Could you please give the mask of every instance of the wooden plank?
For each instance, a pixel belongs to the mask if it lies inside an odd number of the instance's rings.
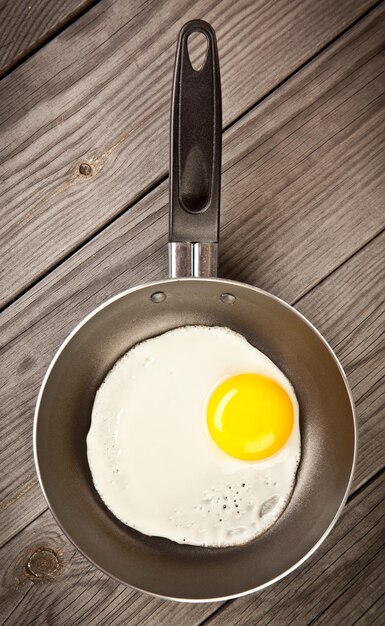
[[[354,624],[357,619],[364,624],[372,624],[370,612],[374,613],[374,619],[384,615],[384,605],[383,587],[380,583],[385,571],[384,552],[385,474],[383,473],[349,502],[339,522],[326,541],[305,566],[273,586],[257,594],[234,601],[206,622],[211,626],[221,626],[226,623],[235,626],[266,626],[270,624],[276,626],[302,626],[306,624]]]
[[[107,623],[111,626],[143,625],[148,626],[188,624],[194,626],[218,609],[218,603],[190,604],[177,603],[153,598],[120,585],[100,572],[78,553],[60,531],[48,510],[0,551],[0,564],[2,595],[0,614],[2,624],[24,626],[37,623],[61,625],[86,623],[95,626]],[[210,625],[222,626],[226,624],[248,626],[273,624],[279,626],[311,624],[347,624],[371,615],[374,620],[361,622],[371,624],[384,608],[381,586],[378,581],[385,571],[383,544],[385,505],[385,476],[384,472],[348,502],[339,522],[325,542],[305,565],[278,583],[263,591],[232,602],[207,621]],[[37,579],[26,573],[31,554],[38,554],[41,549],[55,552],[60,563],[58,570],[53,574]],[[51,557],[45,564],[40,561],[40,572],[51,572],[57,564]]]
[[[136,592],[117,583],[99,571],[82,556],[65,537],[48,511],[47,511],[0,551],[0,583],[1,591],[0,614],[0,623],[5,626],[35,624],[45,624],[59,626],[63,624],[121,624],[125,626],[135,624],[182,624],[188,615],[189,626],[199,623],[212,612],[213,603],[191,605],[155,599],[148,595]],[[33,575],[28,567],[32,555],[36,555],[32,559],[32,570],[43,575],[39,578]],[[42,549],[47,558],[46,563],[42,562]]]
[[[385,242],[384,233],[338,270],[327,280],[300,301],[297,306],[313,321],[318,322],[318,326],[332,345],[340,346],[337,352],[352,382],[359,428],[359,453],[354,485],[358,486],[383,465],[384,434],[381,415],[384,389],[384,359],[381,360],[381,337],[384,321],[384,306],[382,298],[384,286],[379,270]],[[67,322],[73,312],[70,304],[56,300],[57,292],[54,296],[56,306],[52,316],[48,315],[14,341],[11,349],[2,361],[7,364],[11,374],[10,390],[4,394],[3,442],[2,463],[4,467],[2,486],[2,539],[5,541],[43,510],[45,504],[34,476],[31,446],[31,426],[33,405],[47,355],[55,337],[52,330]],[[20,380],[27,377],[31,380],[31,387],[25,390],[21,386]],[[157,253],[154,258],[155,265],[160,259]],[[361,291],[361,281],[365,283],[365,289]],[[359,281],[354,280],[360,275],[361,267],[361,276]],[[320,301],[322,305],[321,314],[319,306]],[[84,299],[78,306],[84,305]]]
[[[340,269],[298,302],[296,306],[320,331],[328,340],[336,352],[348,377],[355,401],[359,428],[359,444],[357,462],[353,487],[357,488],[384,465],[385,431],[381,425],[383,421],[385,382],[385,308],[384,295],[385,282],[381,277],[379,284],[373,289],[373,281],[377,281],[384,261],[385,235],[381,234],[368,248],[355,256]],[[361,263],[368,263],[364,268]]]
[[[229,131],[224,145],[222,274],[261,286],[293,303],[385,226],[382,200],[385,190],[385,171],[382,165],[385,136],[377,130],[384,123],[385,111],[379,103],[385,85],[375,77],[382,69],[380,56],[366,51],[374,41],[375,51],[384,37],[382,26],[369,18],[367,23],[319,60]],[[43,510],[45,505],[34,476],[30,437],[34,404],[41,380],[51,358],[65,336],[82,317],[107,298],[135,284],[163,277],[166,273],[167,190],[165,183],[117,220],[99,236],[50,274],[3,314],[0,378],[4,383],[1,392],[1,457],[0,464],[2,508],[0,539],[3,543]],[[345,366],[357,367],[357,381],[362,380],[355,399],[363,403],[361,446],[380,438],[380,422],[371,392],[378,395],[379,390],[372,387],[370,375],[377,370],[376,351],[370,352],[370,337],[364,336],[360,352],[368,351],[369,364],[346,355]],[[365,253],[361,271],[367,284],[367,291],[357,290],[357,280],[345,284],[345,269],[341,271],[332,299],[339,302],[342,290],[353,315],[343,332],[355,329],[355,320],[367,315],[362,303],[366,306],[381,293],[383,276],[379,272],[381,252],[376,243],[369,249],[379,264],[369,276],[365,271],[368,261]],[[380,458],[372,454],[358,479],[365,480],[366,473],[378,470]],[[255,127],[263,131],[256,138]]]
[[[2,206],[1,215],[2,264],[0,271],[0,304],[8,303],[33,282],[125,209],[166,173],[168,161],[168,124],[171,81],[176,38],[181,25],[190,18],[198,16],[208,19],[217,30],[222,69],[224,122],[226,126],[265,95],[374,4],[374,0],[325,0],[315,3],[311,0],[279,0],[274,3],[225,0],[218,2],[180,0],[144,1],[104,0],[2,82],[0,102],[3,147],[1,152]],[[78,167],[83,161],[91,166],[94,175],[87,178],[79,173]],[[382,17],[381,9],[373,12],[374,23]],[[374,46],[367,42],[367,54],[373,53]]]
[[[31,0],[27,2],[16,2],[12,0],[4,0],[0,7],[0,77],[17,65],[34,51],[38,47],[42,45],[59,32],[86,10],[95,4],[95,0],[62,0],[58,2],[51,0]]]

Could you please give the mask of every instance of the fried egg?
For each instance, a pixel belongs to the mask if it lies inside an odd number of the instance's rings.
[[[117,361],[96,393],[87,441],[88,460],[95,487],[107,507],[122,522],[147,535],[164,537],[176,542],[202,546],[221,547],[237,545],[251,540],[272,526],[287,506],[294,488],[296,472],[300,457],[299,407],[293,387],[281,370],[264,354],[239,334],[226,327],[184,326],[167,332],[136,345]]]

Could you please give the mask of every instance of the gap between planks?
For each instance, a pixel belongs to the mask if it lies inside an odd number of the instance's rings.
[[[366,245],[366,249],[361,249],[360,254],[352,256],[348,263],[345,263],[344,266],[337,269],[333,273],[329,275],[329,283],[335,273],[336,286],[333,292],[339,292],[341,300],[345,297],[340,288],[341,280],[341,273],[346,274],[350,265],[348,276],[355,276],[358,268],[363,265],[368,268],[369,275],[372,269],[377,263],[375,254],[370,263],[370,251],[375,249],[379,250],[383,250],[383,241],[384,237],[379,235],[376,239]],[[323,294],[319,294],[320,288],[320,284],[312,290],[314,293],[308,293],[301,298],[298,302],[301,309],[301,299],[305,302],[311,300],[320,302],[322,308],[323,302],[329,298],[330,290],[327,289],[327,285],[323,284],[322,288]],[[357,484],[349,499],[354,498],[362,489],[370,484],[382,470],[379,470],[374,476],[363,478],[362,482]],[[6,542],[3,547],[11,541],[27,528],[30,524],[41,516],[47,510],[45,507],[38,515],[21,529]],[[342,282],[349,286],[349,279],[345,277]],[[364,308],[367,312],[368,310],[364,300]],[[304,312],[306,315],[306,306]],[[350,327],[348,322],[348,329]]]
[[[372,91],[372,82],[367,96],[360,86],[367,76],[375,75],[379,57],[366,55],[366,63],[357,63],[354,53],[369,37],[376,47],[381,24],[376,24],[359,40],[355,35],[349,45],[342,48],[332,63],[340,67],[350,59],[355,70],[341,81],[330,61],[326,64],[338,85],[337,93],[330,89],[309,104],[309,95],[314,89],[313,82],[304,77],[294,89],[285,88],[283,108],[293,97],[297,115],[283,125],[276,98],[266,104],[263,114],[245,121],[230,132],[226,152],[237,157],[225,170],[224,227],[223,266],[228,277],[259,285],[291,302],[370,239],[383,225],[383,215],[377,206],[381,188],[374,187],[372,205],[367,206],[367,230],[362,229],[362,193],[368,194],[374,184],[379,184],[383,173],[373,153],[371,141],[378,141],[377,109],[357,122],[355,116],[364,102],[366,110]],[[84,316],[99,295],[104,299],[130,285],[158,277],[162,263],[158,251],[163,244],[165,228],[164,188],[154,191],[110,229],[103,232],[103,238],[85,247],[65,264],[47,281],[8,311],[9,320],[3,333],[4,341],[8,335],[7,359],[7,374],[12,373],[21,400],[8,406],[9,416],[6,457],[19,458],[20,466],[14,465],[12,484],[4,485],[4,493],[12,487],[13,495],[24,490],[26,468],[33,470],[29,456],[29,408],[35,391],[24,384],[27,372],[35,385],[39,377],[37,362],[27,356],[25,346],[18,346],[21,320],[26,334],[23,338],[29,346],[40,338],[39,359],[45,359],[61,336],[64,326]],[[18,517],[12,519],[11,512],[15,507],[8,498],[8,519],[15,531],[36,500],[37,484],[18,505]],[[292,159],[293,147],[307,145],[309,130],[313,129],[310,145],[312,158],[322,169],[307,168],[306,157],[300,153],[300,166]],[[317,125],[322,118],[322,138],[326,133],[328,121],[335,140],[315,154],[318,138]],[[91,286],[80,295],[76,275],[82,268]],[[335,126],[340,124],[340,118],[354,125],[340,137],[335,135]],[[265,130],[266,121],[272,119],[271,110],[277,115],[276,128]],[[256,122],[262,129],[260,141],[256,148],[253,132]],[[242,224],[233,217],[233,206],[242,206]],[[345,159],[349,165],[348,169],[331,167],[329,162],[343,164]],[[319,229],[317,218],[320,210],[326,228]],[[65,310],[63,298],[71,300],[73,311]],[[321,72],[325,84],[325,72],[322,63],[317,65],[317,73]],[[349,158],[359,166],[357,173],[351,169]],[[124,262],[119,260],[124,244],[127,251]],[[238,221],[239,234],[233,231],[233,219]],[[346,98],[345,91],[354,96],[358,88],[358,98]],[[239,160],[239,143],[246,154]],[[98,252],[95,265],[91,252]],[[286,163],[285,175],[278,170]],[[266,168],[263,160],[266,152],[268,156]],[[61,324],[55,317],[61,311]],[[10,398],[12,385],[7,381]],[[342,98],[343,110],[337,108]],[[299,262],[301,269],[300,275],[296,269]],[[334,119],[336,109],[340,116]],[[346,187],[344,179],[350,179]]]
[[[352,253],[351,255],[322,278],[307,290],[299,297],[290,304],[294,307],[300,305],[301,301],[325,282],[341,269],[340,268],[362,252],[364,249],[369,247],[376,239],[380,239],[385,231],[385,229],[373,237],[360,248]],[[357,486],[350,494],[348,500],[352,499],[364,489],[368,485],[377,478],[377,476],[384,470],[382,468],[370,476],[369,476],[360,483]],[[49,507],[45,507],[23,527],[19,529],[16,533],[8,538],[0,547],[0,551],[10,542],[14,539],[47,511]]]
[[[355,254],[354,252],[352,256],[355,256],[356,252]],[[334,272],[335,271],[331,272],[331,274],[334,273]],[[366,483],[366,485],[369,484],[371,483]],[[324,280],[322,279],[320,282],[321,282]],[[373,237],[375,238],[378,236]]]
[[[293,71],[280,81],[252,104],[246,108],[223,127],[223,134],[224,134],[238,124],[258,107],[271,97],[273,93],[282,88],[297,75],[307,66],[311,64],[325,52],[333,47],[336,42],[346,35],[375,11],[385,0],[378,0],[375,4],[370,7],[343,29],[329,41],[319,48],[315,53],[311,55]],[[91,234],[71,249],[61,258],[55,263],[48,267],[47,271],[41,273],[35,280],[31,280],[24,288],[19,290],[10,301],[6,302],[0,306],[0,314],[13,304],[74,254],[101,234],[101,232],[110,226],[129,210],[169,178],[168,173],[157,178],[150,184],[130,202]],[[64,27],[63,30],[102,0],[95,0],[75,17],[75,19]],[[50,41],[46,41],[40,48],[44,47]],[[55,37],[59,34],[60,33],[55,33]]]
[[[349,500],[337,525],[312,557],[300,567],[282,580],[259,592],[223,603],[186,604],[161,600],[120,585],[100,572],[77,552],[60,531],[50,513],[43,516],[42,523],[28,529],[17,543],[19,559],[16,563],[3,558],[5,565],[2,569],[4,585],[4,624],[11,626],[5,611],[17,615],[16,623],[21,626],[38,623],[40,618],[51,624],[91,624],[123,626],[129,624],[153,626],[160,624],[180,625],[224,624],[255,625],[256,616],[259,624],[287,625],[291,617],[297,626],[324,619],[325,624],[330,624],[330,609],[334,615],[334,606],[346,619],[335,623],[347,623],[345,594],[354,598],[356,616],[360,619],[379,602],[380,586],[376,585],[379,555],[383,541],[380,528],[384,478],[384,471],[381,471]],[[61,554],[62,570],[56,578],[34,584],[24,576],[23,566],[30,553],[40,545]],[[370,577],[375,586],[369,595],[365,590],[361,580]],[[28,611],[19,607],[29,592]],[[232,619],[221,619],[229,613]],[[17,582],[13,596],[14,578]],[[309,619],[303,617],[308,613]],[[4,557],[4,549],[0,554]]]
[[[16,39],[23,40],[12,54],[8,51],[0,55],[0,82],[47,45],[78,19],[82,17],[102,0],[66,0],[60,3],[61,14],[51,19],[47,6],[51,4],[56,14],[58,13],[57,2],[50,0],[46,2],[31,1],[19,3],[13,2],[8,4],[12,6],[11,15],[2,16],[0,36],[3,48],[15,46]],[[34,35],[31,34],[35,25],[36,31]],[[35,17],[38,12],[38,21]],[[18,10],[21,14],[16,15]]]
[[[4,200],[11,240],[4,242],[4,302],[12,300],[21,290],[52,267],[118,213],[128,208],[127,196],[134,199],[166,173],[160,164],[167,161],[168,133],[166,129],[172,60],[174,30],[192,15],[190,8],[183,14],[182,5],[175,0],[169,6],[167,30],[163,24],[162,4],[155,8],[134,2],[136,9],[128,10],[121,0],[117,0],[108,16],[110,36],[100,43],[100,13],[109,3],[95,7],[89,24],[80,19],[51,45],[34,57],[27,66],[37,85],[28,106],[33,106],[33,115],[25,116],[23,98],[13,101],[18,81],[28,81],[27,73],[14,72],[15,89],[8,89],[8,107],[13,111],[12,128],[4,133],[11,143],[9,158],[17,152],[17,157],[5,162],[4,179],[9,187],[9,200],[4,186]],[[218,31],[222,62],[225,124],[253,104],[297,67],[371,7],[379,4],[370,0],[339,3],[338,10],[332,0],[324,0],[322,7],[307,0],[293,5],[284,0],[279,4],[248,3],[227,3],[211,3],[210,8],[202,1],[195,2],[194,9],[213,22]],[[85,182],[75,175],[75,165],[80,159],[94,159],[98,175]],[[69,40],[80,34],[85,47],[74,60]],[[46,110],[40,76],[46,80],[51,106]],[[117,90],[118,81],[131,85],[134,96],[122,97],[122,86]],[[51,75],[53,70],[39,71],[39,64],[52,66],[60,75],[60,82]],[[63,68],[60,61],[68,56],[72,63]],[[287,34],[277,38],[277,24]],[[76,75],[76,92],[71,92],[73,75]],[[28,258],[25,258],[25,240],[29,241]],[[74,211],[73,207],[81,203],[83,212]],[[10,271],[14,274],[11,286],[8,279]],[[141,36],[139,43],[136,31],[139,25]],[[293,23],[302,25],[299,34]],[[52,119],[51,110],[61,114]],[[229,29],[232,18],[237,26]],[[137,54],[145,39],[146,47]],[[154,58],[154,41],[158,52]],[[155,18],[158,30],[154,32]]]
[[[362,608],[368,594],[363,584],[366,577],[364,572],[372,565],[374,558],[378,557],[383,561],[380,555],[383,551],[384,543],[381,537],[381,515],[377,513],[377,539],[374,552],[367,563],[361,567],[355,563],[366,558],[364,545],[360,550],[355,547],[355,532],[357,527],[365,523],[365,518],[372,514],[379,505],[383,496],[382,484],[385,472],[381,470],[362,489],[358,489],[346,504],[348,515],[352,515],[352,508],[364,501],[368,496],[371,500],[375,491],[379,502],[354,524],[350,530],[352,537],[347,547],[337,551],[337,545],[345,543],[346,537],[341,530],[344,518],[335,527],[326,542],[333,541],[335,545],[328,551],[327,564],[322,573],[326,586],[331,587],[329,592],[323,588],[321,580],[312,579],[312,570],[316,571],[324,558],[322,545],[308,562],[288,577],[277,583],[278,597],[274,595],[274,586],[261,591],[257,596],[247,596],[243,598],[231,600],[217,608],[200,626],[212,624],[218,626],[225,624],[236,624],[240,626],[251,626],[258,615],[258,624],[264,626],[268,624],[288,626],[293,623],[299,626],[314,624],[349,624],[354,623],[349,616],[349,603],[343,598],[350,595],[355,598],[355,611],[360,613],[357,619],[362,619],[371,609],[373,605],[369,600],[368,606]],[[308,583],[313,588],[312,593],[303,593],[302,600],[297,597]],[[378,594],[381,588],[373,570],[375,586],[374,593]],[[324,601],[320,607],[317,599],[317,588]],[[294,585],[294,595],[287,594],[285,590]],[[348,566],[349,561],[353,562],[355,570]],[[304,616],[312,611],[313,615],[308,619]],[[334,586],[339,590],[334,597]],[[380,601],[377,597],[374,604]],[[365,530],[361,533],[365,536]]]

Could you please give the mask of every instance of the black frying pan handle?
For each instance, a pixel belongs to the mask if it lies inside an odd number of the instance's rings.
[[[215,32],[207,22],[200,20],[194,20],[185,24],[180,31],[175,62],[171,116],[170,189],[170,242],[200,242],[217,243],[219,234],[219,215],[222,133],[221,91],[219,63]],[[195,70],[191,64],[188,52],[187,42],[190,35],[197,32],[205,34],[207,41],[207,52],[204,64],[199,70]]]

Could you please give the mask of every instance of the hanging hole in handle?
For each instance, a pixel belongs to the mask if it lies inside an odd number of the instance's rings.
[[[205,64],[206,59],[208,50],[208,40],[205,34],[201,32],[194,32],[189,35],[187,41],[187,47],[189,59],[192,67],[195,71],[200,71]]]

